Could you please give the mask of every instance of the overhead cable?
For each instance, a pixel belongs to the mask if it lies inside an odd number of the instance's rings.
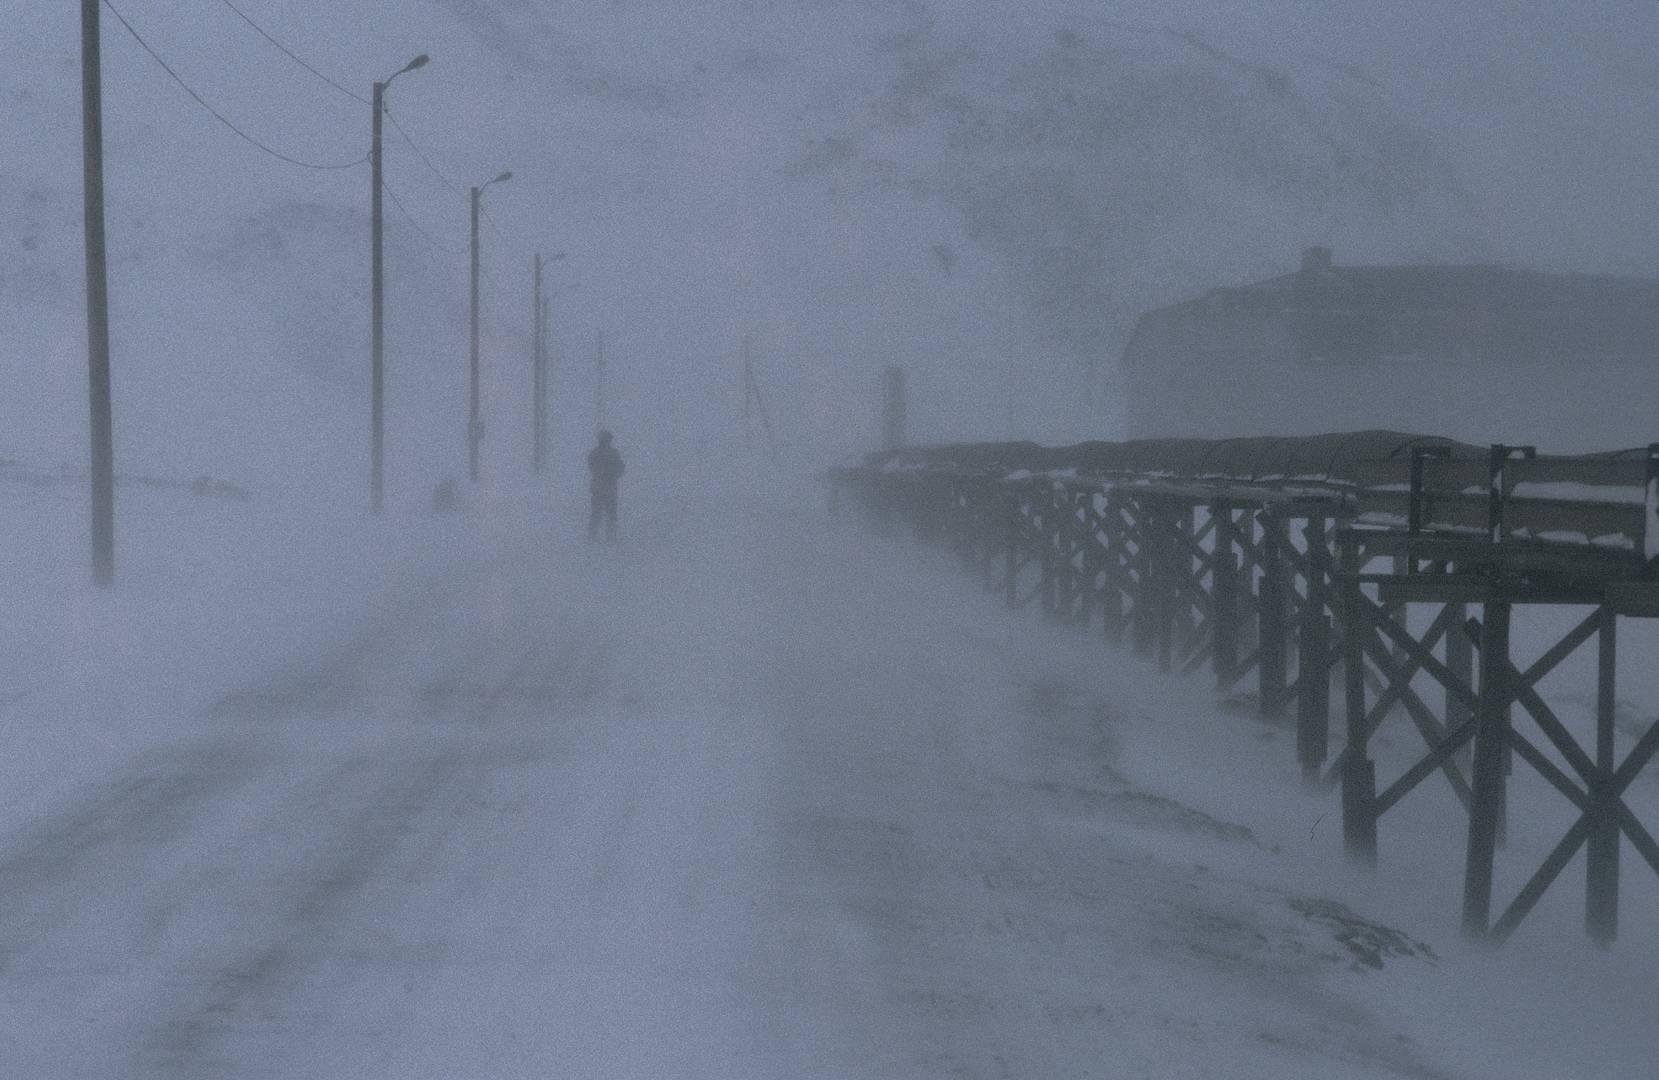
[[[462,189],[434,165],[422,149],[399,123],[391,110],[387,108],[384,113],[391,122],[393,127],[415,152],[420,161],[446,186],[456,194],[463,194]]]
[[[151,47],[113,4],[110,0],[103,0],[104,4],[133,38],[187,94],[223,125],[243,140],[269,155],[287,163],[310,169],[322,171],[350,169],[369,161],[369,154],[352,161],[337,163],[316,163],[295,158],[276,150],[239,128],[209,103],[183,80],[173,68]]]
[[[230,0],[219,0],[277,49],[296,63],[333,88],[363,104],[368,105],[370,101],[331,78],[297,55],[258,24]]]
[[[440,246],[429,232],[419,224],[392,188],[382,181],[382,189],[412,227],[418,232],[434,247]]]

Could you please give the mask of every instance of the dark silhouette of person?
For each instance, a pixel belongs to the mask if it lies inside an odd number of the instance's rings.
[[[614,541],[618,536],[618,482],[624,471],[624,462],[612,443],[613,435],[609,430],[600,430],[598,434],[598,443],[588,454],[588,467],[590,474],[591,511],[588,532],[589,540],[597,539],[601,518],[605,521],[607,539]]]

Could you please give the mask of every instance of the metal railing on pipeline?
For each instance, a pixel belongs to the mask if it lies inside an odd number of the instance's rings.
[[[1017,609],[1038,603],[1047,618],[1098,631],[1173,670],[1213,670],[1220,691],[1238,695],[1253,673],[1255,708],[1268,720],[1294,711],[1297,758],[1308,783],[1340,791],[1345,847],[1351,857],[1375,865],[1379,821],[1430,776],[1443,775],[1468,818],[1461,921],[1469,937],[1502,942],[1528,915],[1580,848],[1587,848],[1585,923],[1592,940],[1609,945],[1617,935],[1621,849],[1626,843],[1659,875],[1659,845],[1623,800],[1624,793],[1659,748],[1659,722],[1647,724],[1620,758],[1615,720],[1618,617],[1659,618],[1659,445],[1585,456],[1540,455],[1531,447],[1477,447],[1442,438],[1366,432],[1298,438],[1135,441],[1048,448],[1029,443],[964,444],[887,450],[830,473],[833,506],[848,494],[880,521],[907,523],[918,538],[949,544],[972,573]],[[1518,758],[1578,812],[1573,825],[1493,919],[1494,866],[1512,812],[1509,773]],[[1538,683],[1591,640],[1598,642],[1594,745],[1584,746],[1539,693]],[[1590,612],[1525,667],[1514,658],[1509,628],[1515,605],[1576,605]],[[1393,715],[1407,718],[1423,745],[1409,765],[1380,788],[1371,742]]]

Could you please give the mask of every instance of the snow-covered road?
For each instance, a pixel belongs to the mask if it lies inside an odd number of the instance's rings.
[[[397,575],[366,604],[316,622],[311,638],[221,692],[178,685],[166,733],[33,803],[0,840],[0,1072],[31,1077],[1428,1077],[1533,1075],[1548,1059],[1495,1061],[1444,1021],[1472,986],[1446,958],[1291,883],[1298,871],[1272,837],[1201,804],[1206,782],[1149,784],[1129,748],[1145,739],[1145,672],[1125,662],[1102,674],[1100,647],[1001,613],[920,552],[808,521],[687,514],[665,502],[617,551],[555,539],[521,521],[486,523],[442,558]],[[1311,817],[1322,803],[1262,785]]]

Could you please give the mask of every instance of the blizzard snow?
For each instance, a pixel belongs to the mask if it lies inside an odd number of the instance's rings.
[[[626,542],[616,550],[580,543],[577,500],[496,489],[456,518],[362,517],[157,490],[123,491],[123,582],[108,596],[81,584],[77,498],[46,488],[4,526],[26,572],[6,576],[0,748],[0,1072],[31,1077],[1536,1077],[1648,1075],[1659,1049],[1649,1001],[1658,943],[1653,882],[1627,848],[1624,939],[1605,955],[1580,944],[1571,874],[1501,954],[1465,948],[1455,934],[1460,826],[1444,792],[1408,800],[1383,829],[1383,872],[1373,877],[1343,867],[1334,800],[1300,790],[1286,732],[1219,708],[1202,680],[1163,677],[1089,639],[1002,611],[935,553],[870,534],[786,489],[686,476],[624,495]],[[1535,818],[1519,814],[1506,862],[1554,839]],[[1651,819],[1655,785],[1642,782],[1638,811]]]

